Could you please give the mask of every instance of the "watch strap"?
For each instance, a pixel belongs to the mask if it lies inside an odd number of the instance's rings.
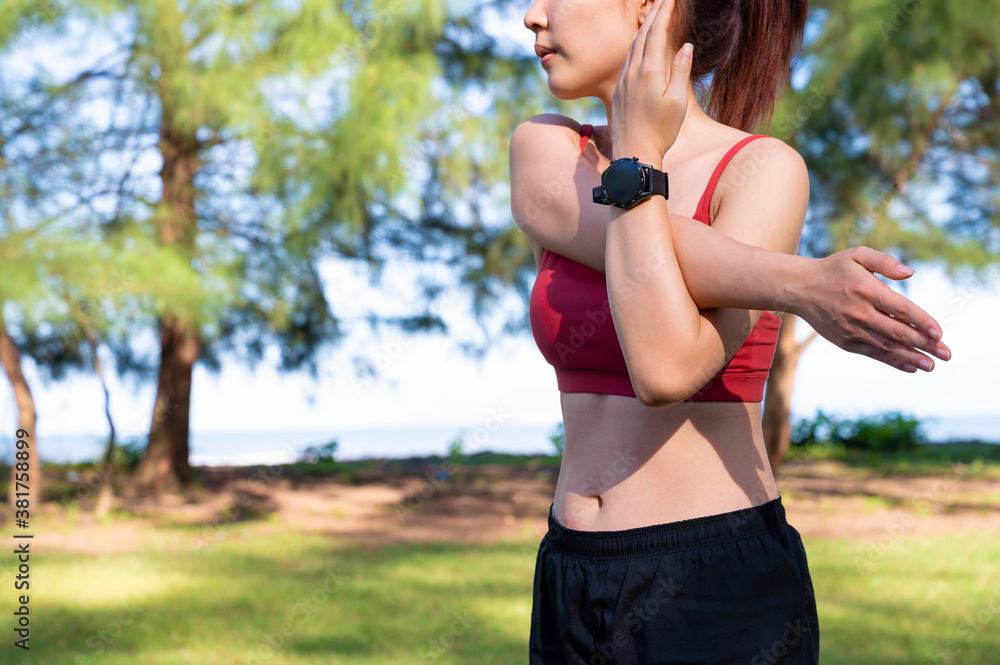
[[[650,167],[646,169],[648,177],[647,181],[650,187],[650,193],[662,195],[666,199],[668,199],[668,177],[666,173]]]
[[[603,185],[601,185],[593,188],[593,202],[599,204],[608,205],[609,203],[605,197]]]

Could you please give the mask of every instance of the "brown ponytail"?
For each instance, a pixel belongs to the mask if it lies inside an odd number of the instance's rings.
[[[760,122],[769,128],[775,101],[788,81],[792,59],[801,47],[806,18],[808,0],[679,0],[675,6],[675,13],[679,19],[678,45],[689,42],[695,47],[691,75],[697,90],[704,92],[711,75],[710,94],[705,112],[720,122],[745,131],[752,131]]]

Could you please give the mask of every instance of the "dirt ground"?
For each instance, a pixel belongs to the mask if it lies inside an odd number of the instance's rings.
[[[210,543],[225,529],[242,523],[260,537],[291,529],[328,534],[347,541],[374,545],[434,541],[484,543],[543,536],[556,478],[556,469],[487,465],[457,468],[451,475],[438,465],[353,472],[350,478],[312,478],[293,475],[289,469],[257,467],[200,467],[201,487],[183,493],[139,500],[115,499],[115,514],[128,518],[96,521],[90,513],[93,492],[80,493],[78,510],[65,501],[44,503],[40,529],[46,548],[84,553],[128,551],[155,537],[169,547],[169,539],[150,526],[189,525],[192,543]],[[778,474],[778,486],[790,521],[805,538],[815,536],[875,539],[904,529],[907,535],[947,533],[962,529],[1000,534],[1000,481],[968,477],[961,466],[939,476],[879,478],[868,472],[829,462],[804,461],[787,463]]]

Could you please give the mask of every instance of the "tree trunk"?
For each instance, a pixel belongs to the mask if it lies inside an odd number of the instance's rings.
[[[100,469],[101,484],[94,510],[94,514],[97,519],[101,519],[108,515],[114,504],[114,490],[112,485],[114,472],[114,462],[106,457]],[[109,445],[109,450],[113,450],[113,441]]]
[[[92,351],[94,368],[102,387],[105,398],[105,412],[110,432],[104,458],[99,470],[100,488],[94,510],[95,517],[99,519],[104,517],[109,513],[114,501],[114,490],[113,486],[114,464],[115,430],[110,409],[110,395],[98,352],[99,339],[80,309],[74,302],[72,305],[74,317],[87,339]],[[72,301],[67,296],[66,301]]]
[[[172,316],[161,319],[161,355],[157,393],[147,448],[136,470],[130,493],[156,495],[163,491],[174,491],[186,487],[190,481],[189,450],[189,419],[193,366],[200,354],[200,343],[195,332],[187,330],[182,322]]]
[[[22,506],[27,506],[29,525],[31,517],[41,512],[40,502],[42,477],[38,451],[38,443],[36,433],[36,414],[32,394],[22,371],[19,351],[0,316],[0,360],[12,387],[18,413],[18,439],[27,442],[27,447],[15,448],[10,486],[8,492],[8,507],[7,516],[13,519],[17,518],[16,510],[26,510],[17,506],[17,501],[22,500]],[[18,469],[18,465],[26,462],[28,466]],[[17,484],[19,477],[22,484],[20,488]],[[27,491],[27,496],[16,496]],[[18,460],[18,453],[24,458]],[[21,513],[21,518],[25,518],[25,513]]]
[[[782,317],[774,358],[767,380],[762,419],[763,435],[772,471],[776,474],[790,448],[791,416],[791,401],[796,367],[802,353],[816,336],[815,331],[801,343],[795,342],[795,326],[797,317],[786,312]]]
[[[168,310],[160,315],[161,354],[156,401],[146,451],[137,468],[127,493],[132,496],[139,494],[156,495],[163,491],[174,491],[187,487],[190,481],[189,450],[189,418],[193,365],[200,355],[201,347],[197,331],[184,320]],[[193,256],[197,227],[194,180],[201,167],[199,156],[200,144],[196,137],[177,124],[169,88],[171,76],[164,76],[160,92],[163,108],[160,131],[160,147],[163,159],[160,175],[162,186],[162,199],[157,221],[158,241],[165,246],[176,246],[188,256]]]

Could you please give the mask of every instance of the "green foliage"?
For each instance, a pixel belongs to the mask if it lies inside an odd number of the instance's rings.
[[[563,454],[565,437],[564,424],[560,421],[550,436],[550,439],[556,449],[557,454],[560,458]]]
[[[302,452],[298,461],[313,464],[317,463],[322,464],[329,464],[334,462],[334,456],[339,445],[338,441],[334,440],[319,446],[309,446]]]
[[[820,256],[860,243],[895,253],[905,261],[937,262],[954,271],[964,267],[981,276],[1000,264],[1000,132],[1000,74],[996,46],[1000,41],[1000,22],[982,20],[1000,10],[998,0],[971,0],[967,3],[903,2],[895,0],[824,0],[810,3],[810,26],[802,66],[777,107],[773,134],[795,146],[806,160],[812,179],[810,210],[800,252]]]
[[[385,262],[402,257],[443,268],[418,279],[402,310],[388,317],[371,310],[358,313],[358,325],[383,323],[421,331],[445,330],[443,318],[428,314],[432,304],[455,280],[472,292],[476,316],[487,317],[489,301],[508,295],[512,284],[525,293],[533,265],[526,238],[511,226],[505,192],[507,139],[515,123],[541,109],[538,62],[530,51],[508,58],[483,28],[492,10],[503,11],[509,3],[377,0],[356,3],[272,0],[4,0],[0,18],[0,298],[10,331],[24,355],[57,379],[68,368],[87,368],[99,343],[110,348],[116,371],[147,378],[159,359],[135,350],[134,339],[170,318],[188,324],[199,340],[199,364],[217,371],[226,352],[254,366],[270,346],[279,349],[281,370],[307,369],[317,376],[317,352],[346,334],[335,311],[357,294],[324,284],[319,266],[334,258],[368,265],[374,285]],[[506,323],[527,324],[515,311]]]
[[[843,419],[818,411],[816,417],[800,419],[795,425],[791,437],[793,446],[816,446],[862,450],[879,452],[910,451],[925,443],[927,439],[917,418],[897,412],[892,412],[860,417],[856,419]]]
[[[112,455],[112,460],[115,466],[125,470],[130,473],[134,471],[138,465],[144,454],[146,443],[145,439],[137,437],[115,446]],[[101,462],[97,461],[97,466],[100,467]]]
[[[145,366],[126,341],[168,311],[198,328],[203,364],[216,369],[227,350],[254,365],[273,342],[281,351],[281,369],[315,368],[315,351],[345,334],[333,307],[352,294],[324,290],[318,263],[334,257],[366,260],[375,282],[385,261],[401,255],[450,267],[473,293],[477,314],[486,315],[488,301],[525,287],[532,265],[526,239],[508,221],[504,189],[495,186],[506,178],[506,140],[516,122],[544,107],[534,54],[504,55],[482,27],[488,17],[480,4],[439,0],[332,3],[321,0],[222,1],[8,0],[0,14],[0,60],[24,46],[16,80],[8,81],[0,61],[0,217],[1,256],[12,276],[0,282],[0,302],[34,310],[17,319],[12,333],[44,370],[55,358],[44,355],[49,347],[80,345],[81,336],[31,340],[41,325],[80,310],[101,342],[113,346],[119,372]],[[39,43],[72,51],[84,37],[101,40],[110,54],[102,60],[79,59],[79,69],[59,81],[32,62]],[[443,277],[420,282],[405,314],[380,319],[394,326],[423,320],[425,331],[445,329],[442,319],[428,316],[428,308],[453,280]],[[108,127],[77,108],[106,108],[115,121]],[[109,273],[126,277],[114,303],[107,297]],[[172,190],[160,182],[161,173],[183,176]],[[164,228],[179,227],[180,240],[165,240]],[[63,30],[67,15],[82,24],[75,30]],[[49,218],[59,221],[47,237],[41,233]],[[174,160],[180,156],[191,159],[179,170]]]
[[[462,437],[458,437],[449,444],[447,459],[453,466],[458,464],[465,458],[464,443]]]

